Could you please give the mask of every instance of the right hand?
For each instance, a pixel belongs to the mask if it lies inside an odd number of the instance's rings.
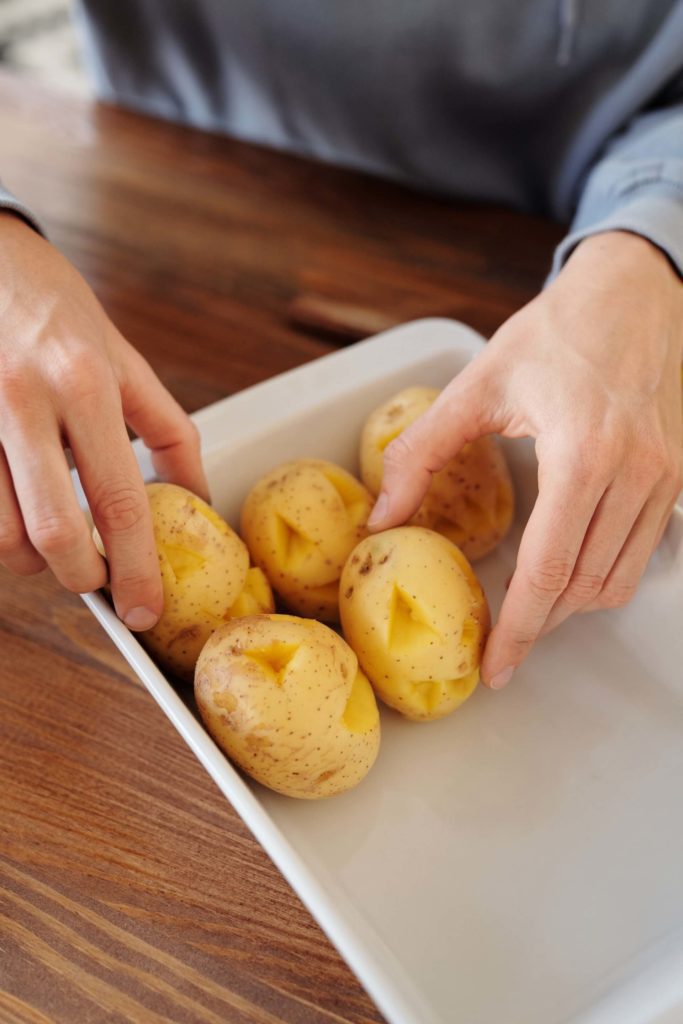
[[[27,576],[49,566],[61,583],[71,591],[82,593],[102,587],[108,579],[107,565],[95,548],[86,519],[78,506],[63,448],[70,448],[96,525],[108,555],[111,590],[117,614],[132,629],[150,629],[162,612],[163,596],[150,515],[143,482],[126,430],[127,422],[151,450],[156,473],[208,499],[208,488],[201,464],[197,429],[138,352],[118,332],[81,276],[60,253],[14,214],[3,211],[0,215],[0,560],[10,571]]]

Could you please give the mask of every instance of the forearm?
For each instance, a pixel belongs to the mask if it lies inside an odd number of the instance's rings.
[[[683,104],[646,114],[635,120],[625,131],[615,138],[603,157],[593,168],[585,183],[569,233],[556,250],[550,280],[557,276],[577,246],[586,239],[606,232],[627,232],[640,235],[665,254],[679,275],[683,275]]]

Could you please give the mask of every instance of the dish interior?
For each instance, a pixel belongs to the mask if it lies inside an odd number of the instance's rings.
[[[540,643],[507,689],[495,694],[481,687],[451,718],[428,724],[410,723],[384,707],[382,746],[376,765],[358,789],[323,802],[294,801],[247,782],[253,796],[315,883],[315,897],[292,880],[391,1020],[424,1024],[551,1024],[655,1021],[655,1009],[683,1008],[683,856],[682,784],[683,780],[683,529],[677,512],[635,601],[623,610],[576,616]],[[404,385],[444,385],[479,348],[471,333],[455,325],[429,322],[402,328],[234,397],[198,415],[214,505],[237,527],[241,501],[258,476],[287,458],[326,457],[357,473],[358,440],[364,417]],[[529,441],[504,442],[518,495],[515,528],[497,551],[475,566],[495,615],[501,603],[524,525],[536,495],[536,462]],[[234,773],[227,762],[211,772],[231,797]],[[628,992],[629,1016],[614,1016]],[[341,939],[335,935],[335,920],[346,929]],[[316,901],[325,899],[327,909],[317,914]]]

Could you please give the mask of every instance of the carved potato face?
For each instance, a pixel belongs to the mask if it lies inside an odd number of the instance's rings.
[[[184,679],[191,681],[199,652],[211,633],[228,618],[247,582],[249,565],[248,551],[236,533],[211,507],[189,491],[175,485],[155,483],[147,486],[164,592],[164,610],[156,627],[140,635],[143,643],[164,667]]]
[[[289,608],[301,614],[331,621],[338,620],[338,588],[341,571],[347,556],[366,531],[365,526],[372,504],[371,495],[351,474],[330,462],[312,459],[300,459],[279,466],[257,482],[247,497],[242,510],[241,529],[254,562],[264,570],[273,587]]]
[[[504,456],[495,437],[488,436],[469,443],[438,473],[433,476],[430,488],[411,523],[437,531],[459,546],[469,560],[476,560],[491,552],[507,533],[512,521],[514,510],[514,497],[511,480]],[[362,480],[373,494],[378,494],[381,486],[384,450],[403,430],[428,409],[440,392],[436,388],[412,387],[403,390],[375,410],[366,421],[362,434],[360,455]]]
[[[330,796],[355,786],[372,766],[379,750],[380,730],[379,715],[373,691],[352,650],[335,632],[317,621],[282,615],[257,615],[232,621],[215,632],[200,654],[195,675],[195,696],[203,721],[218,744],[246,772],[261,783],[285,795],[309,799]]]
[[[454,710],[472,693],[478,681],[480,659],[489,626],[489,614],[485,596],[467,560],[456,546],[435,532],[410,525],[389,530],[361,541],[349,558],[342,574],[340,590],[340,613],[345,636],[376,691],[383,700],[409,718],[419,720],[440,718]]]

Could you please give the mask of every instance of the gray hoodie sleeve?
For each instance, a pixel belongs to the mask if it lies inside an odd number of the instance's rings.
[[[602,157],[593,167],[585,183],[570,231],[555,251],[550,279],[558,273],[577,244],[588,236],[611,230],[626,230],[647,238],[667,255],[679,274],[683,277],[683,102],[665,108],[651,111],[638,116],[610,142]]]
[[[12,211],[18,215],[23,219],[41,235],[46,236],[46,233],[40,222],[31,209],[2,186],[0,181],[0,209],[4,209]]]

